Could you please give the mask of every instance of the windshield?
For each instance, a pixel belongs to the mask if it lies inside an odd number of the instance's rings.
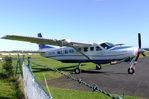
[[[99,45],[106,49],[109,49],[115,46],[111,43],[105,42],[107,43],[103,43]]]

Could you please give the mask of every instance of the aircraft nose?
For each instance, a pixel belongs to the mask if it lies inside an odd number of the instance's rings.
[[[137,47],[135,47],[133,48],[134,56],[136,56],[138,52],[139,51]]]

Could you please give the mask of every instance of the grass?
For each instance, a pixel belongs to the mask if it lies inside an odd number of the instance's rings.
[[[40,55],[33,55],[32,58],[32,62],[34,62],[38,64],[47,65],[43,67],[34,65],[33,63],[32,68],[32,69],[37,80],[39,81],[43,81],[43,73],[44,73],[47,79],[53,79],[63,76],[60,74],[50,70],[49,67],[56,68],[59,70],[61,70],[68,74],[73,72],[74,68],[79,64],[67,64],[63,63],[50,59],[41,57]],[[50,86],[50,90],[53,97],[53,99],[86,99],[98,99],[96,98],[103,99],[110,99],[110,98],[102,94],[94,92],[82,91],[74,90],[64,89],[52,87],[52,89]],[[13,82],[12,82],[8,79],[0,79],[0,99],[15,99],[17,98],[16,93],[15,87]],[[85,63],[87,64],[82,64],[81,69],[86,70],[91,69],[95,69],[95,64],[89,63]],[[126,96],[125,99],[140,99],[140,98],[128,96]],[[0,73],[2,73],[2,64],[0,61]],[[149,56],[149,52],[145,52],[145,53],[147,57]],[[15,66],[16,66],[16,61],[13,61],[13,66]],[[13,56],[14,58],[17,56]],[[15,71],[15,67],[14,67],[14,71]],[[44,85],[43,87],[45,87]]]
[[[9,81],[9,79],[4,79],[2,80],[1,78],[0,83],[0,99],[16,99],[17,98],[16,93],[15,87],[13,82]]]
[[[84,91],[72,90],[66,89],[56,88],[50,87],[50,91],[53,98],[54,99],[111,99],[111,98],[107,96],[100,93],[88,91]],[[140,97],[137,97],[125,96],[124,99],[140,99]]]
[[[50,88],[51,93],[53,98],[56,99],[111,99],[111,98],[102,94],[100,94],[96,92],[90,92],[82,91],[72,90],[66,89],[54,88]]]
[[[145,57],[149,57],[149,51],[147,51],[143,53],[147,56]],[[141,54],[140,58],[144,57],[142,56]]]

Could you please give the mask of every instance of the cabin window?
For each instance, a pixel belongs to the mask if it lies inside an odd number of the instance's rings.
[[[88,51],[88,47],[85,47],[84,50],[84,52],[87,52]]]
[[[96,46],[96,51],[100,51],[102,49],[98,46]]]
[[[62,54],[62,51],[58,51],[57,54]]]
[[[55,53],[56,52],[52,52],[53,56]]]
[[[47,54],[52,55],[56,54],[54,53],[56,52],[50,52]]]
[[[71,49],[70,48],[69,53],[74,53],[74,51],[75,50]]]
[[[68,50],[65,50],[65,54],[68,54]]]
[[[90,51],[94,51],[94,47],[90,47]]]
[[[51,55],[51,52],[48,52],[48,55]]]

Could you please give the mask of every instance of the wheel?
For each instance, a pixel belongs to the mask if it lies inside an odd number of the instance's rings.
[[[134,68],[128,68],[128,73],[130,74],[134,74],[135,71]]]
[[[96,65],[96,70],[101,70],[102,69],[101,65],[97,64]]]
[[[74,70],[76,74],[80,74],[81,72],[80,68],[75,68],[75,70]]]

